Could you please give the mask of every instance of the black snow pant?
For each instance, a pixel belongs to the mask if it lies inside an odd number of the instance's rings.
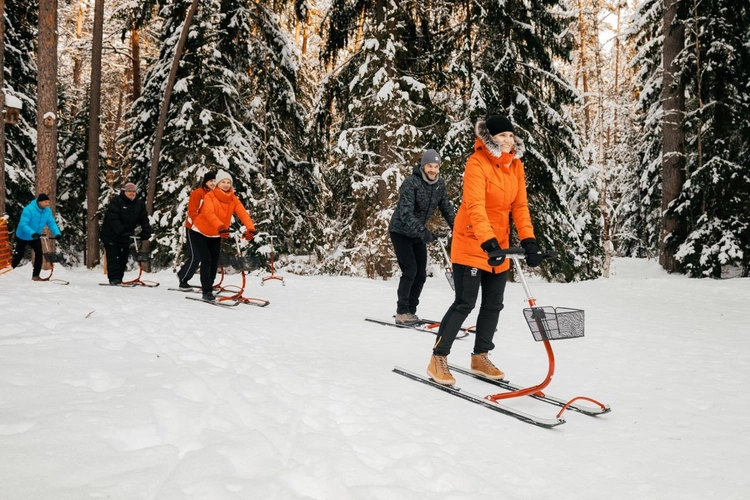
[[[40,239],[24,240],[17,237],[15,251],[11,261],[12,268],[16,268],[20,263],[23,258],[27,246],[30,246],[34,253],[33,268],[33,272],[32,277],[39,277],[43,262],[43,258],[42,243]]]
[[[506,271],[498,274],[454,263],[452,264],[455,284],[455,299],[440,323],[437,340],[434,346],[433,354],[447,356],[456,337],[466,318],[475,306],[480,287],[482,291],[482,300],[477,320],[474,350],[474,354],[490,352],[495,347],[492,341],[497,327],[499,315],[504,306],[503,301],[508,272]]]
[[[421,238],[413,238],[394,232],[390,232],[390,237],[393,244],[399,266],[402,272],[397,293],[397,314],[411,313],[415,314],[419,303],[419,299],[426,280],[427,250],[426,244],[422,242]]]
[[[192,279],[201,261],[201,257],[199,252],[195,245],[194,238],[195,240],[195,235],[200,234],[191,229],[185,228],[188,260],[183,265],[177,273],[180,283],[187,283],[191,279]]]
[[[110,283],[115,283],[122,282],[125,270],[126,270],[129,253],[129,245],[114,241],[107,238],[102,238],[106,255],[107,265],[107,275]]]
[[[217,237],[208,237],[195,231],[191,231],[192,233],[193,246],[200,257],[200,275],[202,294],[211,294],[216,276],[218,267],[221,244],[221,238]]]

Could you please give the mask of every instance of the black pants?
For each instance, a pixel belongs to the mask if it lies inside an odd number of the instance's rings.
[[[188,260],[183,265],[177,273],[180,283],[184,282],[187,283],[191,279],[192,279],[201,261],[201,257],[199,252],[194,243],[195,234],[199,234],[192,230],[185,227]]]
[[[16,268],[20,263],[23,258],[27,246],[30,246],[34,253],[33,270],[32,277],[38,277],[41,271],[43,260],[42,243],[40,239],[24,240],[17,237],[15,251],[11,261],[12,268]]]
[[[398,233],[390,232],[390,237],[393,244],[399,266],[402,272],[397,293],[397,314],[416,313],[419,300],[426,278],[427,252],[426,244],[422,242],[421,238],[412,238]]]
[[[464,321],[475,306],[480,287],[482,291],[482,300],[477,320],[474,353],[482,353],[491,351],[495,347],[492,341],[497,325],[500,311],[504,308],[503,301],[508,271],[497,274],[454,263],[453,268],[455,287],[455,300],[446,313],[441,322],[438,333],[438,338],[433,350],[433,354],[447,356],[450,352],[451,347]]]
[[[216,276],[218,267],[221,244],[221,238],[215,237],[208,237],[195,231],[190,231],[192,234],[193,247],[200,257],[200,275],[202,291],[205,294],[211,293]]]
[[[130,245],[117,242],[109,239],[102,238],[106,255],[107,267],[107,274],[110,282],[117,281],[122,281],[127,265]]]

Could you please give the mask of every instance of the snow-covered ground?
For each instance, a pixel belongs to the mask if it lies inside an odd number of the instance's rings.
[[[702,499],[747,499],[750,494],[750,399],[744,394],[750,385],[750,280],[695,280],[665,274],[654,261],[618,259],[613,278],[570,284],[530,283],[539,304],[585,309],[587,334],[582,338],[553,342],[558,369],[546,392],[566,399],[583,394],[609,404],[613,412],[596,418],[566,411],[567,424],[551,429],[541,429],[391,373],[395,364],[423,374],[431,352],[433,335],[364,322],[365,317],[389,318],[394,312],[397,280],[381,281],[342,277],[285,275],[287,286],[250,277],[246,295],[269,299],[266,309],[243,305],[229,310],[186,299],[183,293],[166,290],[178,282],[170,270],[147,276],[163,284],[154,289],[101,287],[102,270],[56,269],[55,276],[70,280],[70,286],[31,282],[29,264],[0,277],[0,498],[5,500],[158,499],[532,499]],[[548,368],[543,344],[534,342],[521,314],[526,301],[520,284],[510,283],[492,360],[516,383],[531,385],[542,381]],[[439,320],[453,298],[446,280],[439,274],[427,282],[418,314]],[[526,398],[505,404],[552,418],[559,408]],[[468,365],[473,336],[455,343],[450,362]],[[499,392],[487,384],[456,375],[461,388],[483,395]]]

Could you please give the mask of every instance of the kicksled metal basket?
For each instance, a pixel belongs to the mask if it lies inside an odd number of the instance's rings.
[[[561,307],[540,306],[536,307],[526,308],[522,311],[533,336],[536,341],[567,339],[572,338],[584,337],[584,310]]]

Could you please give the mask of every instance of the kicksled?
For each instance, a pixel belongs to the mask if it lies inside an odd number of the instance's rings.
[[[590,416],[598,416],[612,411],[609,406],[586,396],[577,396],[567,400],[546,394],[544,390],[550,383],[555,371],[555,359],[551,344],[552,340],[570,339],[584,336],[584,310],[559,307],[537,306],[521,268],[520,260],[526,257],[522,248],[511,248],[505,251],[506,258],[511,259],[519,277],[530,307],[523,310],[524,316],[535,341],[542,342],[548,357],[548,371],[543,381],[536,385],[527,387],[514,384],[506,380],[493,380],[456,365],[449,364],[449,368],[456,374],[480,380],[504,390],[503,392],[481,396],[470,393],[457,386],[441,385],[427,376],[396,366],[392,371],[409,379],[419,382],[489,409],[518,419],[527,423],[546,428],[556,427],[566,422],[562,415],[567,409]],[[561,408],[554,417],[544,417],[524,412],[502,403],[500,401],[527,396],[532,398]],[[554,254],[547,254],[544,258],[553,258]]]
[[[219,307],[235,307],[243,304],[261,307],[265,307],[269,305],[270,301],[260,298],[244,296],[247,280],[247,274],[259,268],[257,259],[246,256],[242,254],[239,243],[240,235],[235,232],[234,237],[236,249],[236,254],[222,253],[220,257],[220,281],[212,286],[216,291],[215,300],[211,301],[198,297],[184,297],[189,300],[200,301]],[[225,274],[225,267],[231,267],[241,273],[241,285],[224,285]]]

